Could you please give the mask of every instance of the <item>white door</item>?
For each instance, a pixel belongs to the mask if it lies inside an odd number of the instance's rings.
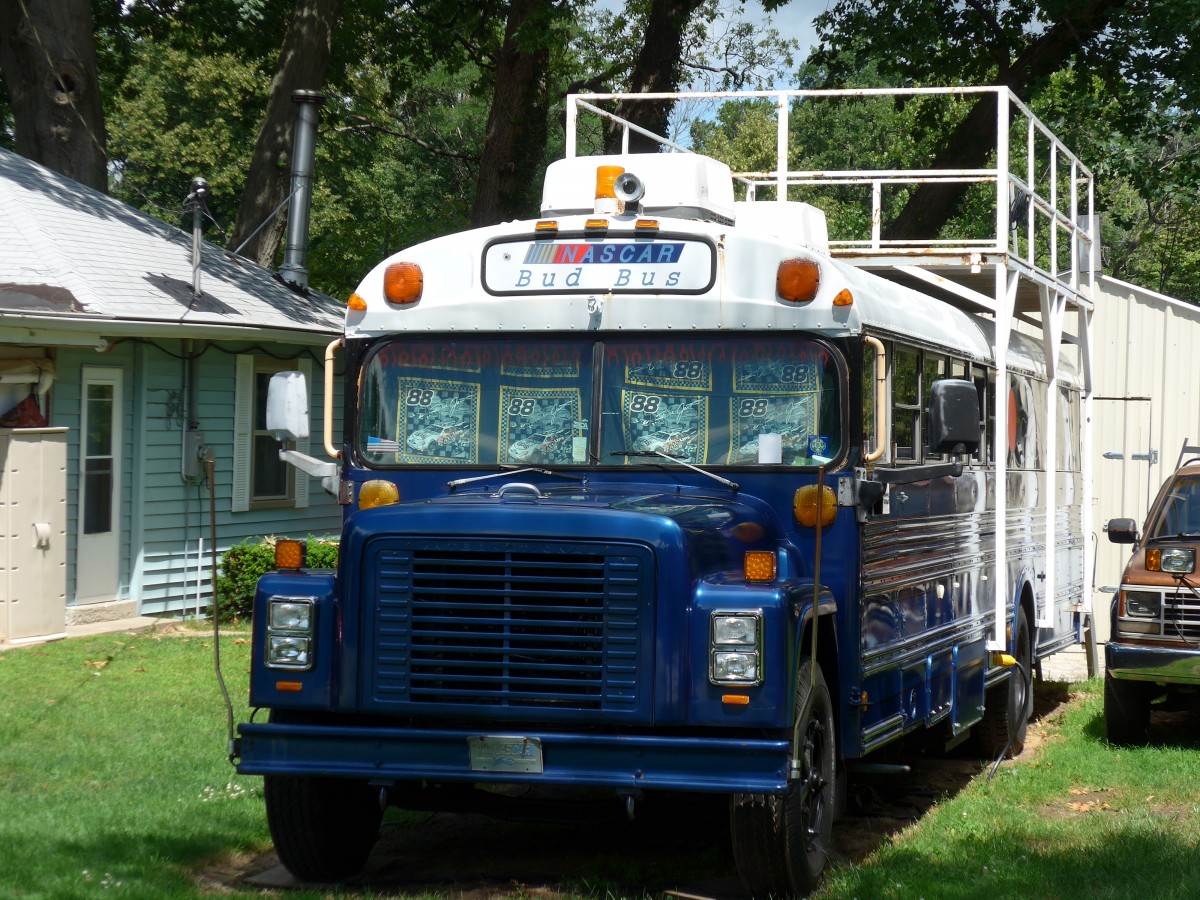
[[[119,581],[121,434],[122,373],[120,369],[86,367],[82,370],[78,510],[79,528],[76,561],[76,596],[79,603],[109,601],[115,599]]]

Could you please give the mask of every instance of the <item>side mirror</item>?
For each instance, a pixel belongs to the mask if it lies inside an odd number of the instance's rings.
[[[270,380],[266,408],[266,428],[280,441],[308,439],[309,434],[309,420],[308,391],[303,373],[296,371],[285,371],[274,374]]]
[[[1106,527],[1109,541],[1118,544],[1132,544],[1137,542],[1139,536],[1136,520],[1129,518],[1113,518],[1108,523]]]
[[[963,379],[940,379],[931,385],[929,450],[940,453],[962,453],[973,454],[978,448],[980,436],[979,396],[974,383]]]

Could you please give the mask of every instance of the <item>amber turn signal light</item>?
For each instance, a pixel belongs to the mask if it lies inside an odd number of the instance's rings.
[[[274,552],[274,558],[275,568],[281,570],[296,570],[304,567],[306,548],[304,541],[289,539],[281,539],[276,541]]]
[[[745,579],[749,582],[769,582],[775,579],[777,572],[777,560],[774,551],[749,550],[744,554],[744,563]]]

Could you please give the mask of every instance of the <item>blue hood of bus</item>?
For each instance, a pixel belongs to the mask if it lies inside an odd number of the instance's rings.
[[[348,517],[346,534],[352,547],[375,535],[408,535],[454,537],[510,537],[515,539],[584,540],[634,540],[660,551],[685,545],[694,576],[741,566],[745,550],[777,548],[786,531],[773,509],[754,496],[729,492],[717,493],[688,488],[664,490],[661,485],[539,485],[537,495],[527,488],[510,488],[500,493],[490,488],[354,512]]]

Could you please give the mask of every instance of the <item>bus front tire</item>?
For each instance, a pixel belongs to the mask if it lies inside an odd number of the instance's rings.
[[[830,857],[836,798],[836,739],[832,701],[820,668],[803,659],[800,665],[796,715],[805,715],[800,724],[800,776],[790,782],[784,794],[736,794],[731,797],[730,821],[734,859],[745,889],[754,897],[805,895],[816,887]],[[811,690],[813,700],[805,712],[805,699]]]
[[[303,881],[325,882],[340,880],[355,874],[363,868],[377,840],[382,813],[376,794],[367,783],[342,779],[269,775],[264,777],[264,797],[269,828],[276,852],[282,864],[297,878]]]

